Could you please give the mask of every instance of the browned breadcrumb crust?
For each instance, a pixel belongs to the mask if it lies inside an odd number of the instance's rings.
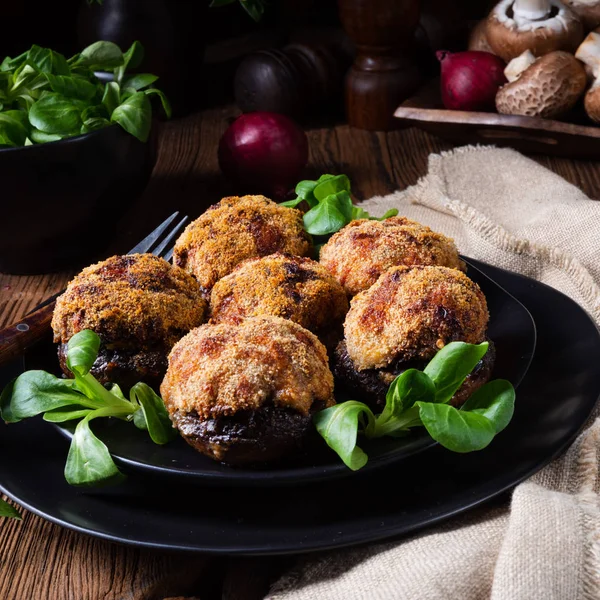
[[[220,280],[212,289],[210,307],[211,322],[236,324],[249,317],[271,315],[289,319],[318,335],[320,331],[340,326],[349,308],[345,292],[335,278],[319,263],[311,259],[278,253],[266,257],[250,259],[241,264],[229,275]]]
[[[193,330],[174,346],[169,357],[169,366],[161,387],[161,394],[170,415],[196,413],[201,420],[234,414],[242,410],[254,410],[267,405],[290,408],[303,415],[308,415],[314,402],[323,403],[324,407],[333,406],[333,377],[329,369],[326,349],[313,334],[293,322],[277,317],[256,317],[243,321],[240,325],[220,324],[207,324]]]
[[[281,252],[302,256],[312,255],[312,240],[303,228],[302,213],[298,210],[280,206],[267,198],[260,196],[227,197],[211,207],[187,227],[175,244],[173,263],[184,268],[193,274],[207,293],[219,279],[229,274],[241,262],[250,258],[266,256],[277,252]]]
[[[190,274],[178,267],[174,267],[164,260],[150,254],[115,256],[86,268],[69,283],[65,292],[58,298],[52,321],[55,342],[65,343],[76,333],[87,328],[96,332],[107,346],[123,347],[130,346],[137,348],[157,345],[168,349],[189,330],[203,323],[207,312],[207,306],[197,282]]]
[[[458,252],[453,240],[421,224],[401,216],[389,218],[383,221],[369,220],[354,220],[330,238],[320,251],[320,261],[340,282],[350,297],[371,287],[382,273],[393,266],[436,265],[465,270],[465,265],[459,258]]]
[[[351,302],[351,306],[344,325],[345,336],[348,353],[358,370],[386,367],[394,362],[430,358],[443,346],[453,341],[476,343],[484,341],[489,317],[486,300],[479,286],[460,271],[445,267],[421,266],[417,267],[394,267],[385,272],[371,288],[357,295]]]

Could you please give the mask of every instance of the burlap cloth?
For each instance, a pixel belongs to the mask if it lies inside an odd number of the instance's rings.
[[[598,407],[587,427],[567,453],[515,489],[510,506],[475,511],[402,541],[308,556],[299,560],[297,566],[273,586],[269,600],[390,600],[394,599],[443,600],[551,600],[600,599],[600,489],[598,468],[600,451],[600,415]],[[372,198],[362,205],[377,216],[396,206],[402,214],[453,237],[461,253],[545,282],[577,300],[600,324],[600,202],[590,201],[580,190],[516,151],[486,147],[467,147],[429,158],[429,173],[415,187],[383,197]]]

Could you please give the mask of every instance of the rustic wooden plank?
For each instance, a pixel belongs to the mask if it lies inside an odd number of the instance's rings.
[[[364,200],[373,196],[389,193],[397,187],[393,176],[391,158],[387,145],[385,133],[362,131],[345,125],[335,128],[339,149],[338,158],[341,170],[352,179],[352,191],[358,200]]]
[[[571,158],[575,157],[597,159],[600,155],[600,129],[588,120],[581,124],[542,118],[517,115],[507,115],[494,112],[474,112],[444,109],[440,100],[439,83],[433,79],[423,87],[420,91],[397,108],[395,115],[401,126],[414,126],[458,144],[493,144],[512,147],[524,152],[547,154]]]
[[[0,598],[9,599],[61,600],[72,599],[82,600],[109,599],[138,600],[191,594],[202,586],[205,579],[209,579],[213,559],[203,556],[179,555],[119,546],[69,531],[26,512],[23,522],[7,519],[0,520]]]

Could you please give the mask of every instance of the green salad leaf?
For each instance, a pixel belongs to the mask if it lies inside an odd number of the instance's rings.
[[[147,430],[152,440],[157,444],[163,445],[177,437],[177,433],[173,426],[163,402],[161,398],[147,385],[143,383],[137,383],[131,390],[132,397],[137,400],[142,409],[135,414],[143,415],[145,426],[142,428]]]
[[[61,53],[35,45],[16,58],[6,57],[0,65],[0,147],[14,147],[51,142],[93,131],[116,124],[142,141],[148,140],[152,117],[152,108],[149,99],[155,96],[167,116],[171,117],[171,107],[163,92],[153,86],[159,78],[146,72],[128,76],[127,69],[136,68],[142,63],[144,53],[142,45],[136,41],[124,54],[114,42],[98,41],[67,60]],[[104,83],[96,77],[95,71],[104,71],[112,75],[113,80]]]
[[[418,407],[421,420],[431,437],[450,450],[463,453],[484,449],[491,442],[495,435],[495,427],[489,419],[479,414],[459,410],[446,404],[422,403],[418,402]]]
[[[124,57],[122,51],[115,43],[108,41],[98,41],[85,48],[75,59],[73,63],[78,66],[83,66],[93,70],[103,70],[107,71],[124,64]]]
[[[430,377],[418,369],[408,369],[396,378],[389,387],[386,396],[386,405],[376,421],[375,437],[380,437],[384,435],[392,435],[399,432],[408,430],[410,427],[420,425],[420,419],[418,411],[412,409],[417,402],[430,402],[435,401],[436,388]]]
[[[313,235],[322,236],[337,232],[349,222],[344,213],[344,208],[336,195],[330,195],[324,201],[320,202],[312,209],[307,212],[303,218],[305,230]]]
[[[132,45],[123,55],[123,62],[115,71],[115,80],[120,86],[121,84],[127,68],[136,68],[140,66],[144,57],[144,50],[142,46],[137,40]],[[137,77],[155,78],[151,83],[157,79],[159,79],[156,76],[148,74],[142,74]]]
[[[111,412],[103,408],[90,413],[82,420],[78,424],[72,439],[64,471],[66,481],[70,484],[76,486],[103,486],[118,483],[125,478],[116,466],[107,447],[90,429],[89,422],[94,418],[102,416],[113,416]]]
[[[111,117],[111,121],[119,124],[125,130],[144,142],[148,140],[151,124],[151,105],[145,92],[135,92],[114,109]]]
[[[146,384],[138,383],[131,388],[128,400],[117,384],[105,387],[92,375],[91,370],[100,349],[100,339],[94,331],[84,330],[74,335],[68,342],[66,364],[75,379],[62,379],[44,371],[25,371],[5,388],[0,396],[0,415],[6,423],[15,423],[23,419],[43,414],[44,420],[55,423],[78,421],[72,440],[65,468],[65,477],[68,483],[75,486],[107,485],[119,482],[123,477],[114,462],[107,447],[92,431],[90,424],[93,419],[111,417],[134,422],[139,428],[147,430],[152,440],[158,444],[166,444],[178,435],[172,425],[162,399]]]
[[[321,411],[314,416],[314,423],[318,431],[328,444],[351,470],[357,470],[363,467],[368,461],[367,455],[356,445],[359,428],[365,431],[371,431],[375,425],[375,418],[370,408],[361,402],[349,401]]]
[[[453,396],[487,352],[488,343],[474,345],[461,342],[452,342],[439,351],[423,370],[409,369],[395,378],[388,389],[385,406],[381,414],[375,416],[367,405],[356,401],[345,402],[319,412],[313,418],[318,432],[349,468],[355,470],[367,463],[367,455],[357,446],[358,434],[363,434],[367,438],[404,435],[415,427],[424,427],[432,438],[451,451],[463,453],[481,450],[490,444],[494,437],[508,425],[514,413],[515,391],[511,383],[505,380],[492,380],[474,392],[460,409],[453,407],[449,403]]]
[[[433,358],[424,369],[424,373],[429,376],[435,385],[436,393],[435,402],[449,402],[467,377],[487,352],[489,345],[487,341],[478,345],[474,345],[461,342],[454,342],[443,347]]]
[[[63,55],[50,49],[40,47],[34,44],[26,55],[26,64],[34,67],[36,71],[44,73],[54,73],[57,75],[70,76],[70,70],[67,61]]]
[[[391,209],[381,218],[373,217],[362,208],[353,205],[351,195],[351,186],[349,178],[345,175],[323,174],[317,181],[307,180],[299,182],[295,188],[296,198],[281,203],[282,206],[293,208],[297,207],[303,203],[307,205],[309,209],[303,216],[304,228],[310,234],[316,237],[315,246],[319,249],[326,241],[329,236],[335,233],[354,220],[360,219],[383,220],[398,214],[398,209]]]
[[[15,518],[13,519],[21,520],[22,518],[18,511],[11,505],[2,499],[0,499],[0,517]]]

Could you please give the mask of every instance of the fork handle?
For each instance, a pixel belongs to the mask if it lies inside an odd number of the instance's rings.
[[[29,347],[40,341],[50,330],[52,317],[55,305],[55,300],[28,315],[18,322],[5,328],[0,331],[0,366],[19,357]]]

